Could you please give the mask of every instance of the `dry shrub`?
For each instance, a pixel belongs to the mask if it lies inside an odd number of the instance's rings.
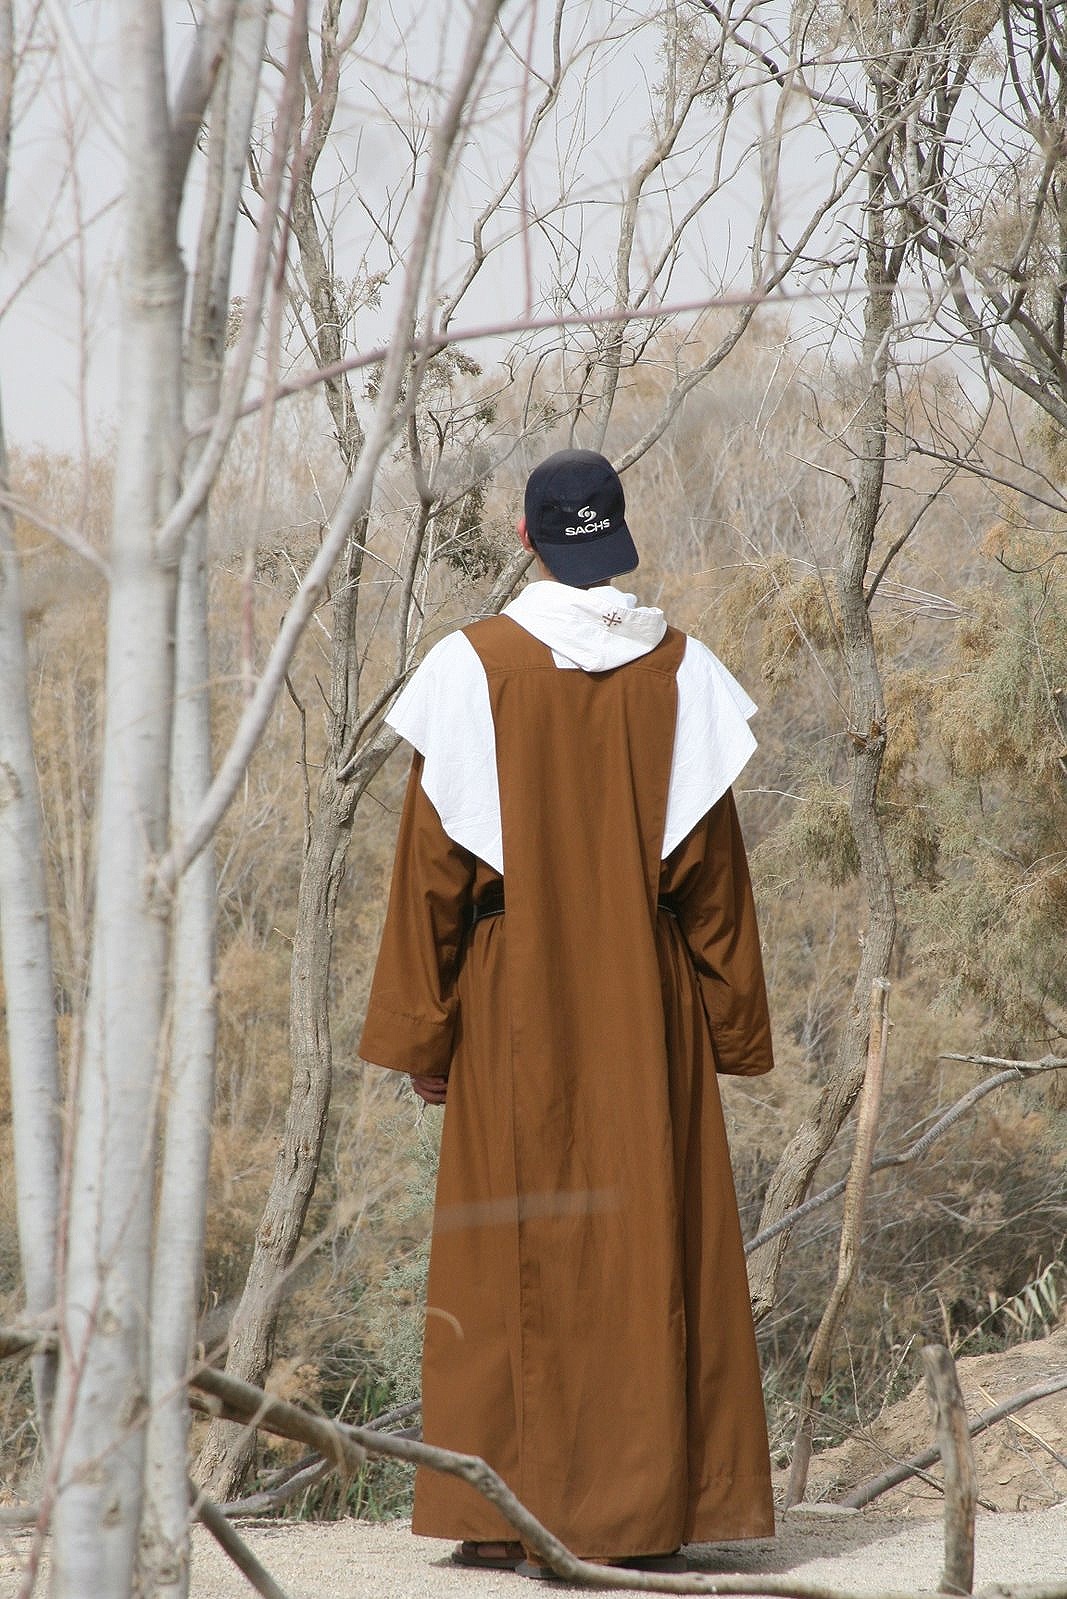
[[[845,498],[837,473],[848,466],[832,436],[848,406],[783,357],[782,329],[763,318],[743,364],[688,398],[673,429],[627,478],[628,509],[644,555],[632,586],[710,644],[765,703],[756,727],[761,749],[737,787],[759,895],[779,1071],[763,1081],[724,1084],[744,1230],[755,1232],[764,1188],[784,1144],[832,1066],[865,925],[848,814],[848,722],[832,575]],[[893,974],[890,1077],[880,1149],[904,1145],[974,1079],[969,1069],[937,1066],[939,1050],[1033,1051],[1049,1041],[1050,1018],[1063,1014],[1062,928],[1067,922],[1062,794],[1042,683],[1067,681],[1061,579],[1055,571],[1019,579],[994,563],[1046,544],[979,486],[960,483],[905,548],[871,609],[884,669],[889,738],[880,801],[899,884],[900,930]],[[432,1161],[431,1112],[417,1130],[409,1093],[393,1076],[360,1065],[354,1055],[380,928],[407,760],[400,755],[383,770],[360,806],[339,906],[331,1001],[336,1082],[326,1149],[300,1258],[282,1311],[272,1382],[330,1412],[360,1418],[413,1391]],[[1066,1105],[1049,1082],[1002,1090],[916,1168],[875,1181],[848,1331],[827,1400],[826,1435],[853,1423],[907,1377],[903,1352],[921,1335],[1011,1337],[1010,1317],[989,1323],[990,1296],[1005,1304],[1062,1244]],[[220,1336],[241,1286],[276,1151],[289,1088],[288,967],[302,852],[305,777],[313,794],[323,745],[330,616],[327,598],[290,675],[307,720],[284,699],[220,833],[218,1095],[203,1299],[204,1337]],[[102,643],[102,591],[42,536],[19,530],[30,580],[34,687],[65,1038],[83,995]],[[273,458],[268,527],[255,526],[254,451],[240,453],[213,501],[214,736],[221,751],[242,709],[243,620],[251,607],[256,661],[268,650],[299,574],[313,555],[337,474],[313,408],[293,407]],[[777,1433],[792,1435],[791,1401],[836,1261],[838,1210],[830,1206],[799,1227],[786,1261],[780,1307],[760,1330]],[[515,461],[456,511],[427,591],[428,639],[470,614],[514,518],[522,472]],[[389,679],[397,620],[395,594],[379,575],[397,564],[410,534],[413,495],[398,463],[383,481],[361,614],[378,622],[363,664],[366,698]],[[20,464],[24,485],[99,542],[106,524],[107,466],[90,473],[88,498],[74,465],[40,457]],[[639,436],[673,375],[701,351],[667,339],[628,378],[614,425],[618,444]],[[398,1476],[332,1488],[298,1510],[396,1509],[406,1489]],[[917,465],[909,482],[889,488],[878,551],[886,549],[933,472]],[[467,415],[472,431],[506,424],[506,399]],[[0,1195],[0,1248],[15,1259],[10,1189]],[[947,588],[958,605],[958,622],[913,598]],[[820,1186],[845,1170],[848,1135],[818,1178]],[[10,1417],[25,1400],[24,1374],[0,1395]],[[10,1145],[10,1108],[0,1099],[0,1159]],[[905,395],[909,418],[924,416],[927,390]],[[542,413],[547,451],[555,414],[546,395]]]

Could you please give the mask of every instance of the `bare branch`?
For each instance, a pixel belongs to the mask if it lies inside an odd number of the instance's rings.
[[[872,1162],[871,1173],[910,1163],[924,1155],[933,1144],[987,1094],[1009,1082],[1020,1082],[1025,1076],[1067,1066],[1067,1059],[1048,1058],[1035,1063],[1003,1061],[991,1057],[951,1056],[938,1057],[990,1064],[1002,1064],[1011,1068],[973,1087],[929,1128],[925,1134],[903,1151],[877,1158]],[[771,1225],[757,1233],[745,1246],[746,1255],[752,1253],[803,1218],[840,1196],[845,1190],[847,1179],[841,1179],[792,1209]]]
[[[838,1502],[844,1508],[862,1508],[890,1489],[933,1464],[938,1458],[940,1452],[938,1446],[934,1445],[906,1461],[859,1486]],[[982,1412],[967,1424],[971,1439],[1006,1417],[1031,1404],[1067,1389],[1067,1376],[1060,1376],[1047,1382],[1016,1393],[998,1404]]]
[[[287,1595],[241,1538],[220,1508],[211,1501],[198,1494],[195,1486],[190,1485],[194,1513],[209,1531],[256,1591],[266,1599],[288,1599]]]
[[[766,1575],[678,1574],[648,1573],[579,1560],[520,1503],[499,1476],[479,1458],[362,1428],[326,1420],[210,1368],[199,1367],[190,1378],[193,1388],[208,1396],[208,1408],[235,1420],[319,1447],[342,1468],[357,1469],[367,1454],[402,1460],[462,1478],[499,1509],[530,1549],[559,1576],[587,1587],[630,1591],[683,1594],[764,1595],[771,1599],[854,1599],[850,1593],[819,1584]],[[1026,1588],[1027,1599],[1067,1599],[1067,1581],[1038,1590]],[[919,1599],[911,1592],[891,1590],[866,1595],[866,1599]],[[1011,1590],[997,1583],[979,1599],[1008,1599]],[[1067,1387],[1067,1377],[1058,1386]]]
[[[237,1516],[246,1517],[272,1514],[325,1478],[333,1469],[332,1464],[319,1455],[302,1469],[287,1476],[283,1482],[243,1498],[229,1502],[218,1507],[224,1516]]]
[[[401,301],[395,324],[398,335],[386,354],[376,411],[369,424],[363,449],[328,534],[294,596],[260,678],[197,819],[185,838],[176,843],[160,863],[157,876],[161,887],[168,888],[204,846],[228,806],[264,730],[294,652],[351,529],[368,510],[379,463],[402,418],[397,414],[420,292],[434,238],[436,222],[448,188],[446,172],[471,87],[476,74],[501,0],[479,0],[468,35],[464,58],[436,133],[424,184],[415,239],[409,251]]]
[[[110,580],[110,568],[107,560],[78,533],[50,521],[37,512],[35,508],[19,496],[4,489],[0,491],[0,511],[6,511],[28,522],[55,539],[90,564],[106,579]]]
[[[42,0],[62,51],[79,85],[108,139],[120,150],[124,148],[124,138],[121,123],[95,75],[71,21],[69,11],[63,0]]]
[[[192,47],[171,113],[172,134],[170,155],[172,180],[178,189],[182,183],[200,131],[202,122],[230,42],[238,0],[215,0],[208,13],[196,26]]]

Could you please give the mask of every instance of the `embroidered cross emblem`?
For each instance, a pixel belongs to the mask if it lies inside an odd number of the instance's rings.
[[[603,614],[603,622],[606,628],[610,629],[620,625],[623,618],[622,612],[614,610]]]

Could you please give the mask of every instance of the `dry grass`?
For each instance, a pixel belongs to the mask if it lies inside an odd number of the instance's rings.
[[[905,550],[875,605],[891,725],[882,804],[900,885],[901,921],[890,1009],[893,1027],[882,1150],[904,1142],[975,1079],[973,1069],[937,1063],[941,1049],[1041,1053],[1051,1017],[1067,1015],[1061,936],[1067,913],[1067,838],[1042,681],[1067,681],[1063,571],[1034,582],[1010,576],[994,560],[1007,535],[1003,500],[961,480]],[[719,650],[761,701],[760,751],[742,781],[740,811],[756,865],[780,1071],[765,1081],[729,1085],[726,1091],[745,1231],[754,1231],[763,1189],[782,1146],[831,1064],[864,925],[847,822],[845,715],[831,583],[842,486],[807,463],[835,464],[833,401],[823,397],[822,432],[796,374],[776,364],[777,329],[768,322],[740,380],[692,396],[671,436],[632,473],[629,513],[646,552],[633,586]],[[329,1137],[302,1258],[279,1326],[277,1381],[288,1393],[359,1418],[412,1390],[428,1197],[411,1107],[390,1077],[359,1065],[354,1050],[377,944],[404,770],[398,756],[361,803],[339,912],[332,998],[336,1079]],[[1009,1301],[1063,1252],[1065,1100],[1051,1083],[1003,1090],[904,1179],[880,1178],[872,1195],[860,1274],[827,1401],[824,1439],[835,1439],[912,1381],[909,1350],[931,1333],[965,1344],[1012,1341],[1023,1329],[989,1308]],[[243,1278],[288,1095],[287,976],[304,822],[299,716],[284,699],[220,836],[218,1095],[202,1310],[207,1341],[220,1334]],[[59,1001],[67,1034],[84,993],[104,597],[45,536],[22,526],[40,767],[47,815]],[[303,417],[276,459],[269,530],[248,528],[248,489],[238,468],[217,497],[213,605],[216,743],[222,748],[241,706],[241,609],[253,603],[257,659],[268,648],[299,572],[313,550],[332,468]],[[761,1330],[775,1437],[792,1433],[790,1407],[837,1246],[832,1207],[796,1230],[776,1315]],[[22,490],[102,542],[109,471],[38,457],[15,462]],[[328,604],[293,670],[294,687],[307,711],[309,782],[321,747]],[[386,678],[394,596],[373,565],[364,602],[367,694]],[[468,614],[478,597],[467,558],[441,563],[428,596],[431,634]],[[409,500],[399,467],[384,490],[374,549],[396,556]],[[23,1425],[24,1383],[4,1374],[0,1414],[16,1470],[34,1441]],[[618,442],[638,434],[660,380],[652,368],[633,377],[616,420]],[[16,1253],[11,1184],[0,1187],[0,1293],[15,1311]],[[889,494],[876,564],[929,478],[920,465]],[[404,1483],[357,1484],[312,1508],[395,1507]],[[514,511],[517,469],[509,466],[479,511],[497,542]],[[10,1112],[0,1086],[0,1163],[10,1162]],[[250,589],[241,552],[250,539],[257,549]],[[840,1173],[843,1151],[827,1162],[826,1181]]]

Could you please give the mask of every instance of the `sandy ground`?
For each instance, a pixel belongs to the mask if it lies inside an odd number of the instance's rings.
[[[894,1461],[912,1455],[930,1441],[930,1422],[921,1382],[908,1397],[889,1407],[846,1444],[813,1456],[807,1504],[780,1518],[776,1540],[690,1548],[686,1553],[693,1570],[790,1576],[857,1594],[887,1591],[936,1592],[942,1566],[942,1499],[936,1487],[913,1478],[862,1512],[844,1512],[826,1503]],[[241,1534],[290,1599],[444,1599],[451,1595],[522,1598],[553,1590],[507,1573],[470,1572],[449,1564],[449,1543],[413,1537],[402,1523],[387,1524],[350,1520],[338,1523],[243,1522]],[[977,1520],[975,1584],[1067,1584],[1067,1389],[1032,1406],[974,1440],[980,1492],[987,1509]],[[1002,1397],[1067,1374],[1067,1327],[1047,1337],[997,1354],[963,1359],[957,1364],[968,1408],[973,1415]],[[194,1531],[192,1599],[246,1599],[253,1591],[202,1527]],[[27,1536],[0,1533],[0,1599],[16,1599],[30,1547]],[[35,1592],[44,1595],[48,1586],[43,1568]],[[775,1473],[779,1492],[787,1474]]]
[[[449,1564],[447,1543],[413,1537],[403,1525],[350,1521],[328,1524],[284,1523],[242,1524],[242,1535],[291,1599],[448,1599],[449,1595],[507,1599],[553,1590],[507,1573],[469,1572]],[[744,1544],[692,1546],[686,1554],[694,1570],[787,1575],[859,1594],[889,1589],[935,1592],[942,1566],[941,1520],[893,1517],[871,1511],[850,1513],[816,1508],[799,1509],[782,1518],[777,1539]],[[1067,1503],[1041,1512],[980,1514],[976,1542],[976,1588],[994,1582],[1067,1584]],[[246,1599],[253,1590],[200,1527],[194,1536],[193,1599]],[[0,1538],[0,1599],[15,1599],[28,1544],[24,1536]],[[44,1571],[36,1591],[45,1593]]]

